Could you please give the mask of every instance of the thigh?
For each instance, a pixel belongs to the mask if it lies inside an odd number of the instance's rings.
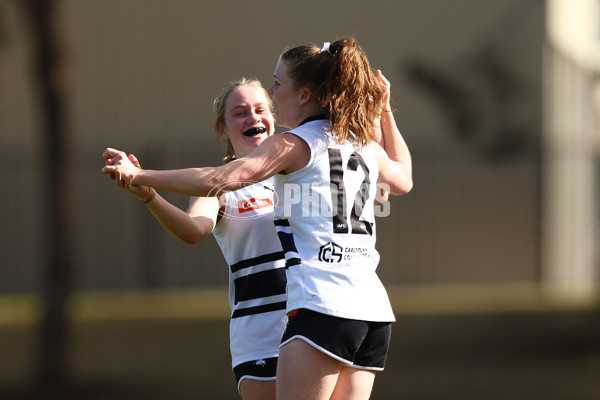
[[[243,400],[276,400],[276,385],[275,380],[266,381],[262,381],[253,379],[243,379],[240,385],[240,393]]]
[[[366,400],[370,398],[375,378],[375,371],[354,368],[352,367],[342,367],[340,371],[334,391],[330,399],[333,400]]]
[[[300,338],[289,341],[281,347],[277,369],[277,400],[324,400],[329,399],[334,390],[342,363],[316,349]]]

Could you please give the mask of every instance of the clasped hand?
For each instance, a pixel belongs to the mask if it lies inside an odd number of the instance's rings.
[[[126,189],[138,197],[143,197],[148,194],[149,188],[145,186],[138,186],[133,184],[133,181],[141,169],[141,167],[136,157],[131,153],[128,157],[126,153],[112,148],[107,148],[101,157],[105,160],[105,165],[102,169],[102,173],[106,174],[111,179],[116,181],[117,185]]]

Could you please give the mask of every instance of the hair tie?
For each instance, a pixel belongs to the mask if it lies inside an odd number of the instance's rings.
[[[324,44],[320,51],[322,52],[326,51],[327,52],[331,55],[333,55],[333,54],[330,50],[330,42],[324,42]]]

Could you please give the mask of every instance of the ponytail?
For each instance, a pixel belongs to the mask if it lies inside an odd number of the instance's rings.
[[[323,113],[329,117],[332,132],[337,142],[350,141],[360,146],[368,144],[373,138],[373,116],[381,113],[383,106],[383,90],[380,86],[365,54],[353,38],[344,38],[331,43],[327,43],[321,48],[314,46],[300,46],[287,51],[280,57],[288,63],[290,77],[295,84],[296,88],[307,87],[315,93],[315,98]]]

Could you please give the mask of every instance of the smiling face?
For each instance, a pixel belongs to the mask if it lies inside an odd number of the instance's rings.
[[[242,157],[252,152],[266,138],[274,133],[274,123],[273,116],[269,107],[269,101],[263,88],[248,86],[239,86],[230,93],[226,101],[224,113],[224,123],[217,126],[221,138],[230,142],[237,158]]]

